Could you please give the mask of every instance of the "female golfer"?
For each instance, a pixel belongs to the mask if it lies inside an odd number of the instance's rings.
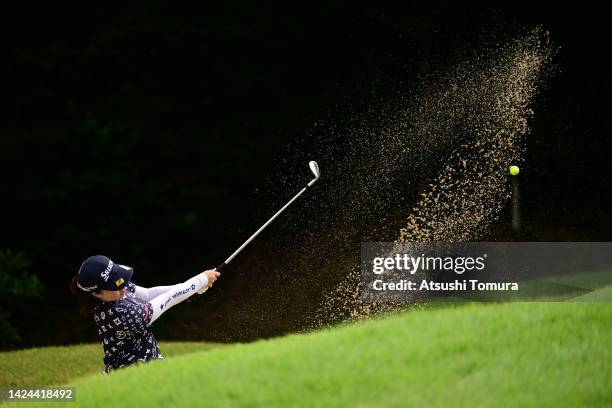
[[[146,289],[135,285],[131,282],[133,268],[123,265],[117,264],[105,256],[98,255],[89,258],[83,262],[76,277],[71,281],[70,290],[79,300],[82,314],[93,316],[104,350],[105,373],[137,362],[163,358],[151,329],[152,323],[158,319],[165,311],[196,293],[202,293],[212,286],[221,273],[214,270],[207,270],[182,283],[171,286],[160,286]]]

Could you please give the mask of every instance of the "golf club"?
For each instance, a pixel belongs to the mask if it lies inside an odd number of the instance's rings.
[[[222,271],[226,265],[230,263],[232,259],[236,256],[262,231],[278,216],[289,206],[302,194],[318,180],[320,176],[320,171],[318,165],[315,161],[309,161],[309,167],[314,176],[314,178],[302,189],[288,202],[279,210],[264,224],[233,253],[228,257],[225,261],[215,268],[218,271]]]

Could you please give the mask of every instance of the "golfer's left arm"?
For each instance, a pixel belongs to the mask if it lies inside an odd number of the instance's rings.
[[[172,289],[173,285],[163,286],[158,286],[149,288],[145,288],[134,284],[134,294],[136,298],[143,302],[148,302],[158,296],[167,292]]]
[[[220,274],[212,270],[201,273],[186,281],[180,284],[170,286],[168,290],[150,300],[148,303],[151,307],[151,318],[147,325],[150,325],[166,311],[175,305],[187,299],[197,293],[202,292],[207,288],[211,286]]]
[[[143,287],[136,285],[132,283],[135,297],[144,303],[148,302],[156,297],[168,292],[172,289],[174,285],[159,286],[148,288]],[[207,290],[207,286],[205,286],[198,291],[199,294],[203,294]]]

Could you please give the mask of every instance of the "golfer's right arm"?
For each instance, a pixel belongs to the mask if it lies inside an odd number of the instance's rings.
[[[152,310],[151,315],[150,325],[165,312],[173,306],[187,299],[196,293],[201,291],[211,286],[220,274],[219,272],[213,271],[207,271],[197,275],[190,279],[182,283],[170,287],[166,292],[159,295],[149,301]]]

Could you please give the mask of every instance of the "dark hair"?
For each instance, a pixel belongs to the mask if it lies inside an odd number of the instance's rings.
[[[98,298],[94,297],[91,292],[84,291],[79,288],[77,284],[77,277],[73,277],[69,285],[70,292],[74,295],[77,300],[79,304],[80,313],[84,316],[93,316],[95,307],[99,305],[101,302]]]

